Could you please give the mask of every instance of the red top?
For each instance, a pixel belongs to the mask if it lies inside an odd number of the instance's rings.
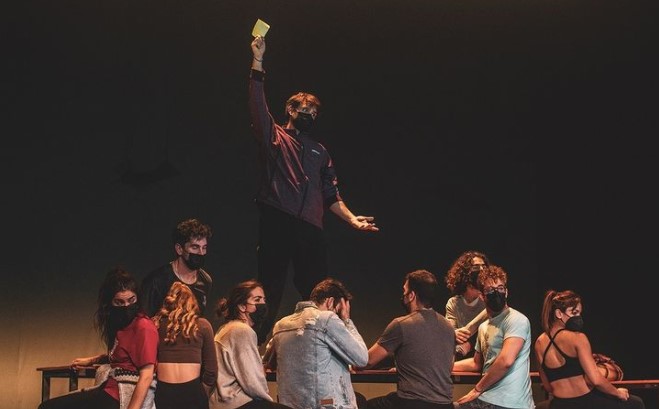
[[[140,313],[128,326],[117,332],[114,345],[109,354],[110,363],[112,368],[120,368],[138,372],[140,368],[150,364],[156,365],[157,361],[157,352],[159,339],[157,330],[154,323],[147,317]],[[110,376],[104,388],[107,393],[119,401],[119,394],[117,382]]]

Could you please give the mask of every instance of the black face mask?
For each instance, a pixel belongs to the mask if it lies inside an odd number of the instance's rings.
[[[506,303],[506,294],[495,290],[490,293],[485,295],[485,304],[492,312],[497,313],[503,310]]]
[[[109,318],[108,322],[111,329],[115,331],[121,330],[130,324],[136,316],[139,311],[139,307],[138,303],[134,303],[127,306],[111,306],[109,313]]]
[[[313,126],[315,121],[312,115],[308,113],[301,112],[297,112],[297,116],[293,120],[293,124],[298,131],[303,132],[309,132]]]
[[[250,305],[254,305],[256,310],[254,312],[250,313],[250,317],[254,324],[254,326],[259,326],[263,323],[266,318],[268,314],[268,309],[267,304],[252,304]]]
[[[582,332],[584,323],[583,319],[580,315],[576,315],[571,317],[565,322],[565,328],[568,330],[578,332]]]
[[[267,324],[265,325],[268,315],[268,309],[267,304],[250,304],[255,306],[256,310],[254,312],[250,313],[250,317],[253,322],[253,327],[252,327],[257,334],[257,344],[260,345],[266,341],[267,335],[270,329]]]
[[[200,254],[189,253],[188,255],[188,259],[183,259],[187,267],[191,270],[197,270],[203,267],[204,265],[205,260],[205,256]]]

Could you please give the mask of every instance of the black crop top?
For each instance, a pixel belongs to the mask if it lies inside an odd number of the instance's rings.
[[[577,357],[570,357],[563,352],[554,341],[559,332],[564,331],[564,327],[555,333],[553,338],[550,336],[550,342],[544,352],[543,357],[542,368],[549,382],[552,382],[556,380],[568,378],[584,374],[585,373]],[[556,349],[565,359],[565,364],[556,368],[550,368],[545,365],[546,353],[553,344]]]

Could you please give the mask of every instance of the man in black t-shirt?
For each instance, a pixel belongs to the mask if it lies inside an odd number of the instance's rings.
[[[207,304],[207,299],[212,287],[212,278],[203,268],[208,242],[212,235],[211,227],[195,219],[189,219],[179,223],[174,230],[172,236],[176,258],[172,261],[150,272],[143,280],[141,285],[139,299],[146,314],[151,317],[155,315],[161,307],[166,295],[174,282],[179,281],[189,286],[198,301],[201,315],[203,315]]]

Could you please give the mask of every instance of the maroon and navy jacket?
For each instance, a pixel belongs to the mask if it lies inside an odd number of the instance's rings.
[[[264,92],[264,72],[251,69],[249,84],[249,104],[252,128],[259,147],[260,168],[260,183],[256,198],[257,202],[271,206],[312,224],[322,229],[324,210],[341,199],[338,189],[338,182],[331,158],[325,147],[302,132],[297,135],[294,129],[285,129],[276,123],[269,111]]]

